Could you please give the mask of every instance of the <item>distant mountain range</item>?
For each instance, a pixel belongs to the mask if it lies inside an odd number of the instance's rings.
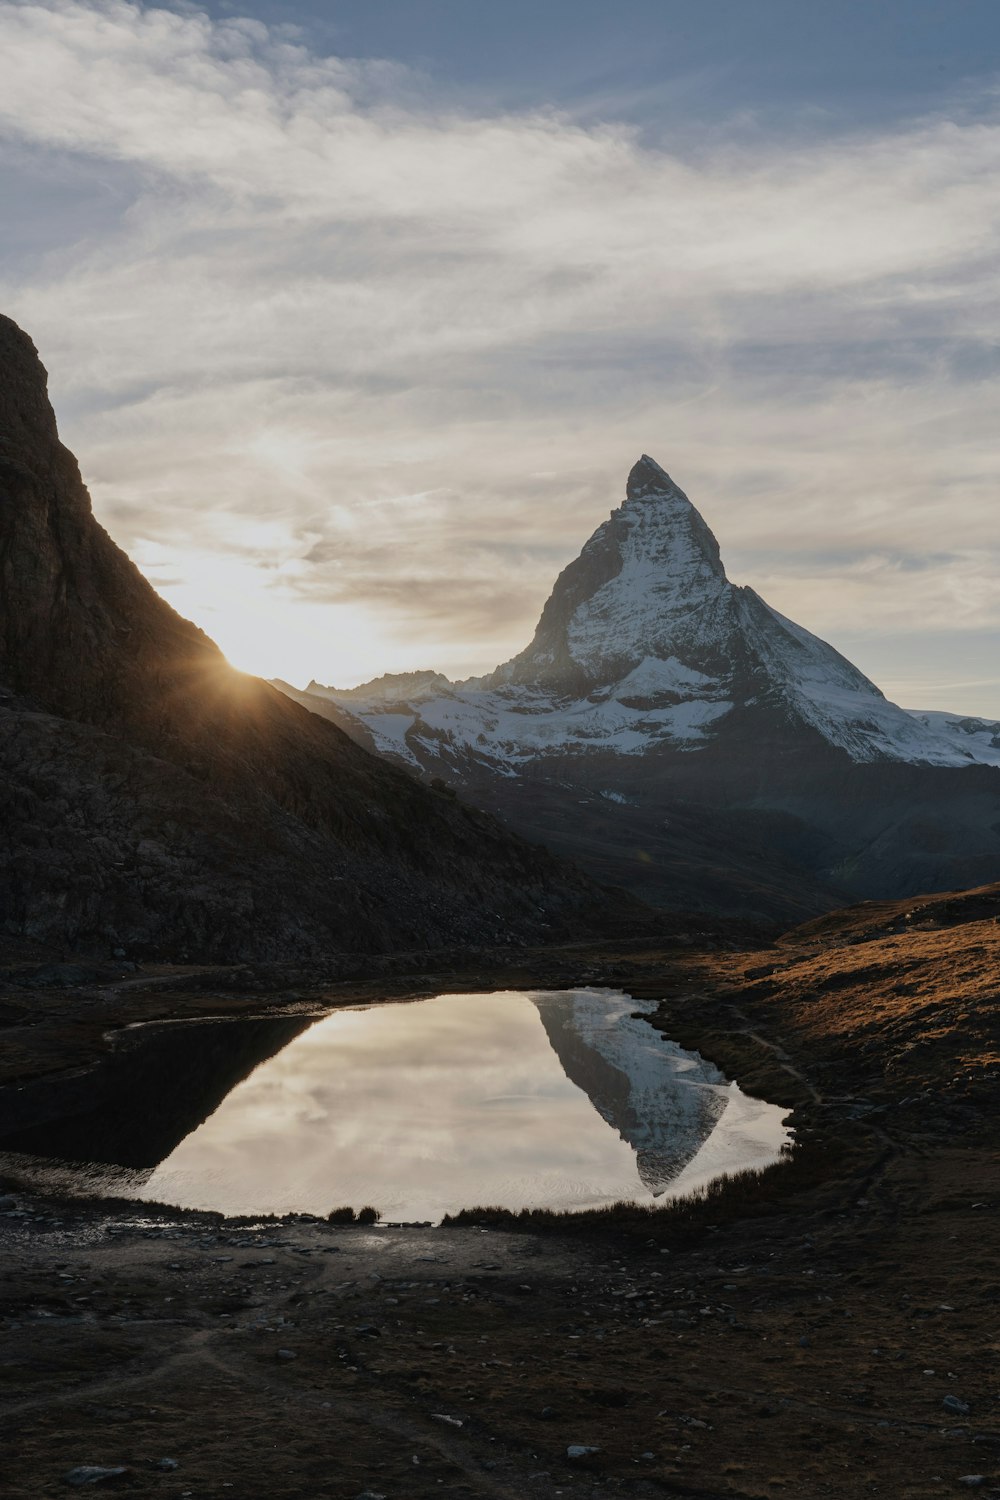
[[[754,591],[728,581],[717,541],[698,511],[660,466],[644,454],[628,476],[626,497],[557,579],[529,647],[485,677],[454,683],[435,671],[388,675],[354,689],[276,684],[315,713],[334,720],[364,746],[452,786],[606,879],[618,880],[657,905],[790,919],[853,899],[975,884],[1000,877],[1000,723],[945,713],[911,713],[890,702],[868,678],[829,645],[772,609]]]
[[[232,670],[209,638],[167,606],[96,521],[74,457],[60,444],[42,367],[31,341],[11,320],[0,317],[0,935],[68,950],[186,959],[285,958],[570,937],[636,917],[637,903],[607,892],[455,797],[429,789],[261,681]]]

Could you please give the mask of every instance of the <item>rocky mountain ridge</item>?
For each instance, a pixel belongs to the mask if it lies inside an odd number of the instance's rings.
[[[542,851],[519,840],[481,812],[428,789],[262,682],[231,669],[209,637],[166,605],[94,518],[76,461],[59,441],[42,365],[29,338],[11,320],[0,317],[0,916],[0,933],[70,949],[205,959],[374,951],[488,941],[531,941],[581,931],[605,909],[613,922],[616,902]]]

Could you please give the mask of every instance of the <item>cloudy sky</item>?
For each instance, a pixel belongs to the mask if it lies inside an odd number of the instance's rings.
[[[847,653],[899,702],[1000,715],[997,497],[1000,492],[1000,10],[994,0],[832,0],[819,7],[786,0],[382,0],[151,6],[117,0],[0,0],[0,307],[31,332],[48,367],[64,438],[80,457],[100,518],[172,603],[208,629],[238,665],[270,675],[351,685],[381,671],[433,666],[457,676],[489,668],[525,644],[554,577],[621,497],[628,466],[645,449],[671,471],[718,534],[731,576]]]

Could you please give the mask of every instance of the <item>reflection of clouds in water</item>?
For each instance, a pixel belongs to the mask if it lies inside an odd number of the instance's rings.
[[[298,1209],[321,1213],[341,1204],[373,1201],[387,1216],[431,1218],[476,1202],[577,1207],[621,1197],[649,1199],[638,1177],[635,1151],[602,1119],[587,1093],[566,1075],[531,999],[520,993],[440,997],[413,1004],[391,1004],[337,1013],[318,1022],[234,1090],[211,1118],[180,1145],[153,1175],[144,1192],[191,1206],[220,1207],[230,1212]],[[697,1151],[698,1140],[691,1140],[683,1155]],[[605,1003],[594,994],[588,1008]]]

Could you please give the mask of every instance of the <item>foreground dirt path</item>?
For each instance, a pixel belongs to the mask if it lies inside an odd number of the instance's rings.
[[[1,1219],[4,1270],[0,1416],[4,1432],[3,1493],[12,1500],[69,1493],[62,1476],[80,1463],[129,1468],[108,1486],[129,1493],[182,1497],[299,1497],[530,1496],[941,1496],[966,1490],[999,1494],[1000,1420],[997,1385],[995,1208],[1000,1180],[984,1203],[960,1188],[971,1175],[982,1192],[985,1164],[967,1151],[894,1158],[879,1175],[877,1198],[718,1226],[684,1249],[617,1236],[574,1238],[465,1229],[397,1230],[301,1223],[234,1229],[205,1221],[55,1215],[29,1202]],[[600,1450],[580,1460],[566,1457],[571,1444]]]

